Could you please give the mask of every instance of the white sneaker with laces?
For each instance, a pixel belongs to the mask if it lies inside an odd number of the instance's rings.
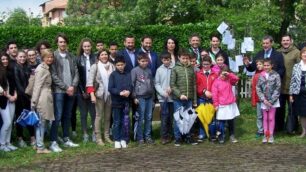
[[[7,142],[6,147],[13,151],[17,150],[18,148],[11,144],[12,143],[8,143]]]
[[[64,146],[67,147],[79,147],[79,144],[77,144],[73,143],[69,138],[65,143],[64,141]]]
[[[238,141],[233,134],[232,136],[231,134],[230,139],[232,143],[237,143]]]
[[[262,141],[262,143],[267,143],[267,137],[265,135]]]
[[[11,150],[5,145],[0,145],[0,150],[4,151],[5,152],[10,152]]]
[[[115,141],[114,145],[115,149],[120,149],[121,147],[121,145],[119,141]]]
[[[268,142],[269,143],[273,144],[274,142],[274,137],[272,136],[270,136]]]
[[[127,148],[127,145],[125,140],[121,140],[120,143],[122,148]]]
[[[56,153],[64,151],[58,146],[58,145],[56,141],[53,141],[51,144],[50,149],[52,152],[56,152]]]

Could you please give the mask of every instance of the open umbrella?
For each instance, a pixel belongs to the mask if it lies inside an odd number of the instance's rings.
[[[205,130],[207,136],[209,137],[208,127],[209,125],[212,121],[215,113],[215,109],[213,105],[210,103],[205,103],[207,104],[202,104],[197,107],[196,109],[197,115],[203,126]]]

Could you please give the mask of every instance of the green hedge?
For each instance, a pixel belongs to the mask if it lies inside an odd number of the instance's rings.
[[[137,27],[133,28],[117,27],[109,28],[111,27],[94,27],[90,26],[74,27],[24,27],[20,26],[16,27],[0,27],[0,46],[4,47],[7,41],[8,40],[13,38],[17,41],[19,48],[31,48],[35,46],[36,42],[41,39],[45,39],[51,42],[53,48],[57,48],[54,42],[54,39],[57,33],[61,32],[65,33],[68,37],[69,41],[69,48],[74,54],[76,51],[78,46],[81,39],[86,37],[91,38],[94,42],[98,39],[102,39],[107,44],[111,41],[116,41],[122,49],[124,36],[132,33],[136,38],[136,47],[139,47],[140,43],[140,38],[144,35],[149,35],[153,37],[153,47],[156,52],[162,51],[163,44],[166,38],[172,35],[176,37],[179,41],[180,47],[188,47],[188,37],[193,33],[197,33],[201,35],[203,41],[202,46],[207,47],[209,44],[209,36],[211,33],[216,31],[217,26],[213,24],[205,24],[190,24],[174,26],[161,25],[145,26]]]

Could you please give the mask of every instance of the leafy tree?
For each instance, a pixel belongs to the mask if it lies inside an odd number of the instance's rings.
[[[25,10],[21,8],[17,8],[12,11],[14,12],[9,13],[9,17],[7,19],[5,23],[6,26],[18,26],[22,25],[26,26],[31,25],[41,26],[41,22],[39,18],[32,18],[32,16],[28,16]]]

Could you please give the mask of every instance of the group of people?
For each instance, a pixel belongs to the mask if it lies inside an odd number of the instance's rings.
[[[97,53],[93,52],[94,43],[88,38],[82,39],[78,48],[77,57],[68,51],[68,39],[65,34],[59,33],[54,40],[57,45],[56,51],[51,51],[51,45],[46,41],[39,41],[35,49],[19,50],[15,41],[8,41],[5,52],[1,53],[0,72],[0,110],[2,122],[0,136],[0,150],[8,152],[18,149],[11,142],[11,135],[14,122],[21,114],[24,109],[36,111],[40,119],[39,125],[27,127],[30,137],[30,144],[40,153],[61,152],[62,150],[58,143],[62,143],[66,147],[79,147],[71,139],[70,135],[75,135],[75,112],[77,106],[80,113],[83,142],[88,142],[90,138],[89,127],[86,122],[89,113],[93,130],[91,140],[102,146],[107,142],[113,144],[115,148],[124,148],[128,146],[131,129],[137,144],[154,144],[152,137],[152,117],[156,99],[161,104],[161,144],[171,143],[174,135],[174,146],[179,146],[184,142],[194,145],[208,137],[212,141],[225,142],[225,127],[228,126],[230,141],[234,143],[238,141],[235,137],[235,118],[240,115],[236,102],[236,97],[234,88],[240,79],[229,69],[229,59],[227,53],[220,48],[220,38],[217,34],[210,37],[211,48],[202,50],[200,35],[192,34],[189,38],[190,47],[186,49],[180,49],[177,39],[169,36],[164,43],[164,49],[159,56],[152,49],[153,38],[145,35],[141,40],[141,45],[140,49],[135,49],[135,37],[129,35],[124,38],[124,49],[118,52],[118,43],[110,42],[108,50],[104,48],[104,44],[101,40],[96,43]],[[253,79],[254,85],[252,103],[257,106],[257,122],[258,130],[257,135],[264,135],[263,142],[273,143],[273,138],[275,111],[279,111],[276,116],[280,118],[279,131],[283,130],[284,120],[284,109],[286,101],[294,102],[292,108],[300,117],[304,137],[306,128],[306,114],[301,114],[305,106],[305,97],[306,51],[305,47],[300,53],[294,46],[290,35],[283,35],[282,40],[282,48],[277,52],[272,47],[273,39],[269,36],[263,38],[263,51],[258,53],[252,62],[245,56],[244,61],[247,70],[252,71],[257,70]],[[177,122],[173,118],[173,113],[181,108],[186,109],[208,103],[212,104],[217,112],[206,132],[200,122],[196,125],[186,134],[182,134],[179,130]],[[23,127],[16,122],[16,135],[19,148],[27,146],[23,132]],[[50,146],[48,150],[44,143],[44,133],[49,133]],[[128,128],[130,111],[132,115],[132,129]],[[60,125],[62,129],[62,138],[57,133]]]

